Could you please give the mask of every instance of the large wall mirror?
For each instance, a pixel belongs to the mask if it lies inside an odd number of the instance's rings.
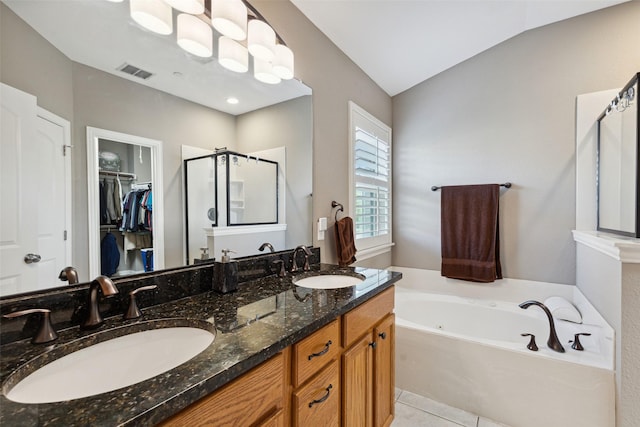
[[[219,66],[215,58],[202,59],[188,54],[177,46],[174,36],[158,36],[142,29],[129,18],[129,2],[54,0],[1,0],[0,61],[2,83],[35,97],[37,106],[69,122],[71,139],[63,144],[69,165],[66,183],[70,189],[70,202],[62,203],[69,208],[63,216],[64,230],[70,246],[66,264],[76,267],[81,283],[91,280],[89,249],[97,243],[89,238],[88,195],[89,172],[87,166],[87,128],[100,129],[162,142],[162,188],[153,188],[164,195],[164,269],[186,265],[183,159],[213,153],[219,146],[242,154],[285,148],[287,177],[282,186],[286,194],[286,236],[275,248],[282,249],[312,242],[312,108],[311,89],[295,79],[271,85],[255,80],[251,71],[242,74],[234,73]],[[50,288],[67,285],[58,279],[57,267],[28,288],[14,287],[0,290],[0,295]],[[256,253],[265,236],[254,236],[250,230],[241,236],[248,249]],[[143,73],[127,74],[122,71],[123,65],[132,65],[153,75],[142,80]],[[232,105],[226,101],[233,96],[238,102]]]
[[[638,105],[638,79],[639,73],[632,79],[606,108],[598,119],[597,180],[597,230],[634,237],[640,237],[640,224],[638,204],[640,200],[640,186],[638,169],[640,150],[640,137],[637,126],[640,121]]]

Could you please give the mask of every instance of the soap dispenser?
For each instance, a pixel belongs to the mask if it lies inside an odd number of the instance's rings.
[[[229,293],[237,290],[238,280],[238,263],[230,258],[229,253],[236,253],[229,249],[223,249],[222,254],[221,261],[214,264],[214,272],[213,289],[218,292],[223,293]]]

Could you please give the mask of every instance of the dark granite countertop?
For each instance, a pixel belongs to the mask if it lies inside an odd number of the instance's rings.
[[[235,293],[223,295],[209,292],[143,309],[144,317],[135,321],[125,321],[120,317],[110,317],[98,331],[82,332],[76,327],[60,331],[58,340],[49,346],[35,346],[24,340],[0,346],[0,378],[4,391],[0,398],[0,425],[12,426],[82,426],[153,425],[167,418],[246,372],[290,345],[309,335],[334,319],[383,291],[401,278],[401,274],[392,271],[358,268],[343,268],[321,264],[313,267],[316,274],[357,273],[367,277],[361,284],[343,289],[315,290],[294,286],[291,276],[282,279],[272,276],[243,283]],[[23,404],[10,401],[3,395],[6,389],[43,364],[86,345],[148,328],[189,325],[212,329],[215,324],[216,338],[206,350],[180,366],[150,379],[124,388],[90,397],[57,403],[37,404]],[[95,370],[110,368],[96,365]]]

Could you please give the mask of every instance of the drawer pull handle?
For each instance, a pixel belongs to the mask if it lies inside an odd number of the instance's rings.
[[[308,361],[312,360],[312,358],[316,357],[321,356],[327,353],[329,350],[330,345],[332,345],[332,341],[330,340],[325,344],[325,348],[319,352],[315,353],[312,353],[312,354],[308,356]]]
[[[326,393],[322,398],[315,400],[311,401],[309,404],[309,408],[313,407],[313,405],[317,404],[322,403],[328,399],[332,388],[332,384],[328,384],[330,385],[326,388]]]
[[[375,342],[370,342],[368,345],[374,349],[376,349],[377,345],[378,344],[374,341]]]
[[[380,334],[379,332],[379,337],[384,340],[385,338],[386,340],[386,334],[385,332],[381,332]]]

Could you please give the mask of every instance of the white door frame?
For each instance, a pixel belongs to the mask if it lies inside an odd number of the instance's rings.
[[[154,271],[164,269],[164,241],[163,164],[162,141],[132,135],[93,127],[87,127],[87,173],[88,195],[88,232],[89,254],[89,270],[91,278],[99,276],[101,268],[100,253],[99,189],[99,140],[102,139],[150,148],[151,153],[151,165],[152,184],[154,188],[153,195],[153,212],[152,219],[153,225]]]

